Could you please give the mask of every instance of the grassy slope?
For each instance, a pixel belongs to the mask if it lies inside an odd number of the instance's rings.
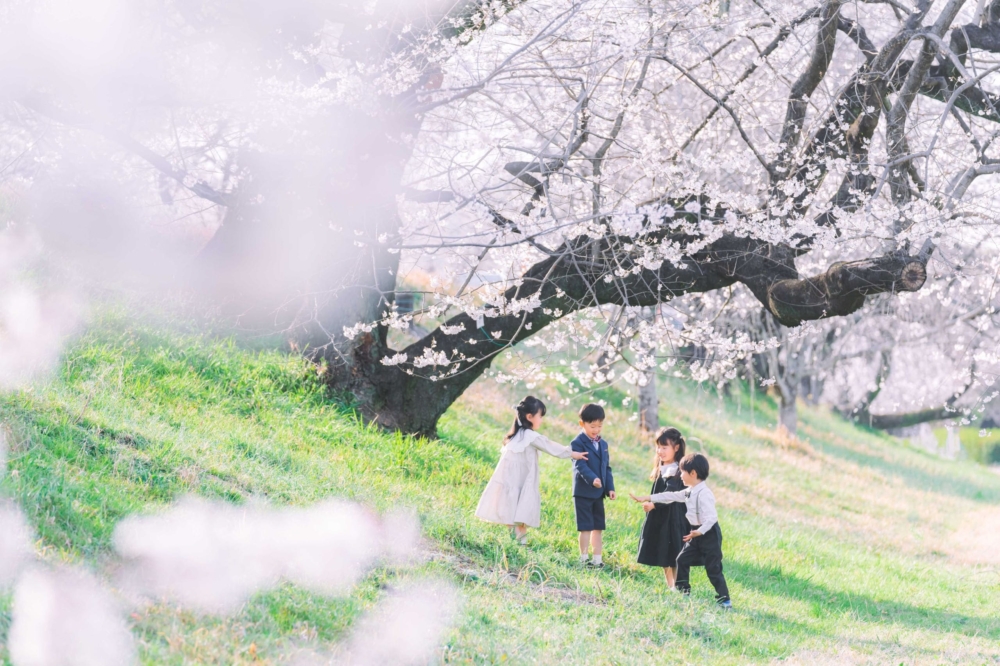
[[[1000,464],[1000,430],[987,430],[976,427],[961,427],[959,431],[959,438],[965,457],[984,464]],[[948,431],[943,427],[933,429],[934,434],[937,439],[939,447],[943,448],[946,444]]]
[[[664,386],[662,419],[689,433],[692,447],[710,455],[725,537],[726,569],[737,610],[729,615],[715,609],[704,573],[696,572],[692,600],[666,592],[659,572],[633,564],[642,513],[627,500],[610,503],[604,573],[578,570],[567,462],[543,460],[543,524],[528,547],[515,546],[502,528],[479,523],[471,513],[496,460],[512,397],[487,382],[477,386],[446,415],[437,443],[379,433],[329,403],[308,368],[297,359],[269,352],[250,353],[228,343],[162,333],[120,320],[108,320],[77,342],[51,383],[0,399],[0,415],[11,430],[10,473],[2,485],[22,503],[39,533],[38,549],[49,561],[74,561],[105,568],[114,523],[129,513],[153,509],[189,492],[235,501],[259,495],[281,503],[308,503],[329,495],[353,497],[382,509],[403,503],[418,509],[437,555],[414,571],[376,570],[346,599],[327,600],[289,586],[259,595],[234,619],[205,619],[162,605],[131,616],[145,664],[274,663],[296,646],[337,641],[390,584],[415,575],[438,575],[457,581],[465,599],[461,620],[442,653],[445,662],[636,663],[866,662],[877,663],[1000,663],[997,562],[976,565],[966,559],[998,553],[956,526],[1000,525],[1000,476],[972,463],[942,462],[881,436],[862,432],[819,410],[805,410],[800,441],[782,442],[772,435],[773,406],[758,395],[752,413],[746,394],[722,401],[681,382]],[[646,491],[649,451],[621,410],[611,410],[607,427],[619,491]],[[545,433],[567,441],[574,434],[569,407],[553,408]],[[9,599],[0,595],[0,653],[9,618]],[[571,396],[546,387],[535,390],[555,403]],[[616,405],[623,396],[610,389],[601,396]]]

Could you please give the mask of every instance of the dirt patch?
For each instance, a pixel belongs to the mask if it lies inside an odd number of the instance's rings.
[[[946,551],[953,560],[964,564],[1000,566],[1000,506],[997,506],[972,512],[964,516],[959,523],[959,529],[953,533],[947,541]]]
[[[826,652],[814,650],[801,650],[786,658],[772,660],[772,666],[858,666],[866,663],[863,656],[847,648],[842,648],[834,652]]]
[[[922,650],[908,647],[904,645],[891,645],[863,640],[864,645],[857,649],[851,647],[827,648],[820,650],[800,650],[785,658],[775,659],[770,662],[770,666],[883,666],[887,664],[905,666],[936,666],[967,663],[984,664],[996,663],[990,651],[984,652],[974,646],[963,646],[959,645],[936,654],[927,654]]]
[[[606,605],[605,601],[596,596],[556,583],[543,580],[539,583],[536,579],[536,571],[530,567],[519,570],[492,569],[480,566],[470,558],[457,553],[435,550],[427,553],[427,560],[442,562],[464,578],[497,586],[506,585],[517,585],[527,587],[535,594],[554,601],[569,602],[579,604]]]

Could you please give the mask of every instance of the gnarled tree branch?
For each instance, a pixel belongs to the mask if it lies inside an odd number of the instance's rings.
[[[790,327],[805,321],[848,314],[860,308],[869,294],[917,290],[923,285],[931,248],[929,244],[916,257],[897,253],[865,260],[839,263],[817,276],[800,277],[794,265],[795,251],[789,247],[727,234],[685,257],[682,264],[664,261],[655,269],[643,268],[631,247],[668,240],[688,247],[700,239],[667,229],[637,237],[613,236],[604,238],[578,237],[566,241],[549,256],[535,264],[479,320],[463,312],[401,351],[406,360],[394,366],[381,365],[372,379],[382,387],[383,402],[370,415],[391,428],[403,420],[417,431],[432,434],[438,417],[492,362],[496,355],[574,311],[602,305],[653,306],[686,293],[707,292],[740,282],[746,285],[779,322]],[[702,217],[723,213],[702,210]],[[421,386],[434,384],[434,391],[421,390]],[[676,201],[677,209],[683,209],[683,201]]]
[[[875,385],[849,413],[840,412],[844,417],[878,430],[890,430],[909,427],[923,423],[939,421],[955,417],[959,410],[956,406],[957,401],[967,393],[974,384],[975,374],[975,362],[971,365],[969,376],[961,389],[950,396],[942,406],[908,412],[884,414],[874,414],[869,410],[888,380],[891,367],[891,350],[882,350],[880,354],[880,363],[875,380]]]

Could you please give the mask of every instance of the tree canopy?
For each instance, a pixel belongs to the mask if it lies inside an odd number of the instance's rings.
[[[522,368],[524,378],[550,373],[592,384],[610,359],[625,356],[633,377],[671,366],[692,345],[711,351],[689,367],[699,379],[727,380],[752,356],[784,350],[772,367],[790,367],[793,339],[811,344],[827,378],[850,386],[844,409],[867,415],[889,373],[872,365],[905,339],[951,349],[948,372],[974,380],[943,389],[952,395],[989,383],[996,353],[990,334],[998,256],[992,237],[997,153],[1000,3],[926,0],[849,3],[838,1],[489,0],[247,3],[228,0],[102,0],[102,12],[61,0],[11,3],[3,10],[4,188],[42,239],[106,272],[168,282],[178,273],[250,329],[282,331],[294,346],[324,363],[332,386],[353,395],[363,413],[389,427],[433,434],[439,416],[500,355],[522,341],[571,356],[553,371],[534,361]],[[416,313],[397,307],[399,293],[424,293]],[[176,240],[178,258],[164,259],[164,229]],[[630,317],[637,308],[652,308],[652,317]]]

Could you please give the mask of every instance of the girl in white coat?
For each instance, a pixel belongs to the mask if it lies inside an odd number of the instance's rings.
[[[587,453],[572,451],[570,447],[557,444],[537,432],[546,411],[544,403],[533,396],[528,396],[516,406],[517,415],[511,430],[505,437],[500,460],[479,502],[475,515],[483,520],[513,527],[515,538],[522,544],[527,544],[527,527],[539,527],[541,499],[538,454],[539,450],[559,458],[579,460],[587,458]]]

